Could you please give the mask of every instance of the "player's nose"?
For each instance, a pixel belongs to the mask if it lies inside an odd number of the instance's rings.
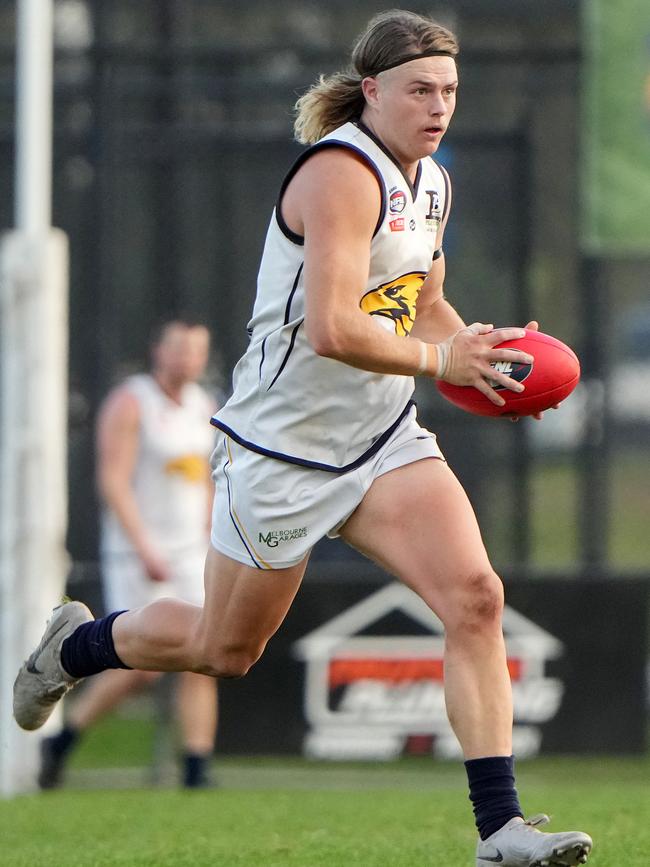
[[[444,100],[441,94],[433,94],[429,108],[429,111],[432,116],[436,116],[443,115],[446,110],[446,105]]]

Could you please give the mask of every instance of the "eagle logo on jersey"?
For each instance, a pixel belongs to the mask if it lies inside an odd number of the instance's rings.
[[[406,337],[410,332],[415,320],[417,300],[427,272],[412,272],[401,276],[390,282],[382,284],[375,289],[369,291],[361,298],[360,306],[363,311],[371,315],[388,319],[392,324],[397,335]]]
[[[205,481],[208,477],[209,471],[208,463],[205,457],[197,454],[188,454],[169,460],[165,466],[165,473],[169,475],[179,475],[186,481],[190,483],[197,483]]]

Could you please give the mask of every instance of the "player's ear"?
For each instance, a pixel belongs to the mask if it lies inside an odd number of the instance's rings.
[[[377,77],[370,76],[363,79],[361,83],[362,91],[366,101],[371,106],[375,106],[378,101],[379,83]]]

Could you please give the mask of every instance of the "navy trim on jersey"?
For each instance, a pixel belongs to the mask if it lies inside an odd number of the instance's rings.
[[[246,541],[239,528],[232,511],[231,488],[231,483],[227,471],[227,466],[231,463],[228,457],[222,468],[226,479],[228,500],[228,509],[231,520],[242,543],[248,553],[256,568],[261,569],[263,568],[257,561],[253,555]]]
[[[265,345],[268,335],[264,337],[261,346],[261,358],[259,366],[259,371],[258,373],[260,381],[262,377],[262,369],[265,357]]]
[[[423,162],[419,161],[416,171],[416,175],[415,180],[413,185],[414,197],[414,202],[418,194],[419,190],[419,186],[422,173],[422,163]]]
[[[443,248],[439,246],[434,252],[432,257],[432,261],[435,261],[443,256]]]
[[[434,160],[435,163],[441,171],[445,185],[445,200],[441,222],[441,226],[443,226],[449,212],[450,204],[450,179],[447,171],[441,164]]]
[[[380,450],[415,404],[413,400],[409,400],[405,407],[392,425],[376,439],[368,450],[355,460],[341,467],[302,458],[295,456],[273,451],[264,447],[246,440],[240,436],[216,417],[211,418],[211,424],[226,434],[241,446],[263,456],[279,460],[296,465],[332,473],[342,474],[358,468]]]
[[[380,190],[381,200],[380,213],[372,238],[376,236],[383,222],[386,211],[386,204],[385,183],[382,175],[378,167],[368,154],[350,142],[334,139],[329,139],[314,144],[299,156],[287,174],[281,186],[275,209],[276,220],[281,231],[290,241],[300,246],[304,246],[304,237],[292,231],[285,222],[281,212],[282,199],[289,183],[303,164],[317,151],[333,147],[341,147],[352,151],[360,155],[376,175]]]
[[[403,167],[392,153],[380,139],[359,119],[353,122],[361,132],[362,132],[376,144],[395,165],[399,170],[408,186],[411,193],[413,202],[416,200],[422,171],[422,164],[419,160],[416,172],[415,182],[413,183],[405,171]]]
[[[303,317],[292,330],[289,346],[280,366],[268,388],[267,391],[270,390],[284,369],[287,363],[294,346],[297,333],[304,320]]]
[[[295,294],[299,280],[305,262],[301,263],[297,273],[290,293],[288,298],[286,307],[285,312],[284,325],[288,324],[290,320],[290,315],[291,303]]]

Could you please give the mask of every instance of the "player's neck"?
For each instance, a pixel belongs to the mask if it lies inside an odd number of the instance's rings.
[[[393,159],[402,169],[405,175],[414,183],[416,177],[419,160],[407,160],[397,152],[395,148],[391,146],[390,142],[373,121],[371,117],[365,111],[360,118],[360,125],[371,133],[373,138],[391,155]]]
[[[182,394],[185,383],[184,381],[179,381],[167,375],[162,371],[153,370],[151,374],[161,391],[171,400],[179,404],[182,402]]]

